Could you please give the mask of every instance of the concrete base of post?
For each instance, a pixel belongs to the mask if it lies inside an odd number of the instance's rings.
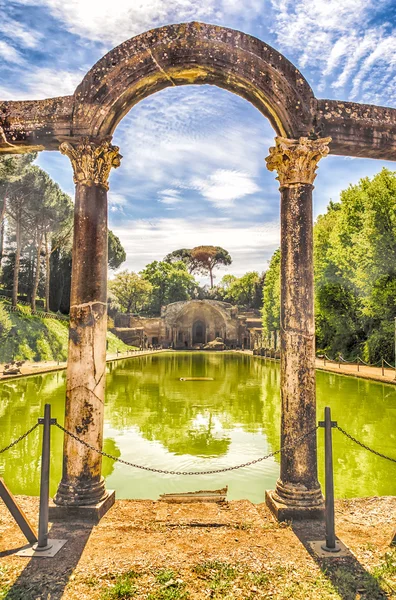
[[[49,517],[50,521],[68,520],[71,519],[92,523],[98,523],[101,519],[114,504],[115,502],[115,490],[107,490],[107,496],[102,500],[96,504],[84,505],[59,505],[50,500],[49,509]]]
[[[295,505],[282,503],[274,490],[266,490],[265,497],[266,504],[278,521],[307,520],[323,520],[325,515],[325,507],[324,500],[320,505],[311,506]]]
[[[51,558],[55,556],[63,547],[66,544],[67,540],[53,539],[55,540],[48,540],[48,543],[47,547],[41,549],[37,548],[37,544],[27,546],[23,548],[16,553],[17,556],[27,557],[29,558],[33,557],[44,558]]]
[[[336,549],[325,550],[326,542],[325,540],[321,541],[312,541],[307,543],[315,555],[320,558],[343,558],[351,556],[351,552],[340,540],[336,540]]]

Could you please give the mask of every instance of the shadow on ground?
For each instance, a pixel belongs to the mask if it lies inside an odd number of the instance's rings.
[[[50,558],[31,558],[20,575],[5,595],[3,600],[58,600],[62,598],[71,575],[78,563],[92,531],[93,525],[75,522],[73,529],[69,522],[66,527],[60,522],[53,524],[49,532],[49,539],[68,539],[66,543],[56,556],[62,560],[54,560]],[[17,551],[18,548],[0,554],[0,558]]]
[[[313,558],[343,600],[355,600],[360,597],[363,600],[385,600],[389,597],[381,587],[377,579],[368,572],[350,551],[347,556],[341,557],[334,555],[323,558],[316,556],[308,542],[324,540],[324,525],[323,521],[312,521],[296,521],[292,523],[293,532]]]

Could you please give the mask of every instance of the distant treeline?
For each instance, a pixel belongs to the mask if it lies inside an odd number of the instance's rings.
[[[365,360],[373,363],[383,358],[392,362],[395,357],[394,347],[396,307],[396,173],[385,168],[372,179],[364,178],[356,185],[352,185],[341,193],[340,202],[330,202],[326,213],[318,218],[314,227],[315,298],[317,351],[329,354],[332,358],[340,354],[345,358],[352,359],[360,356]],[[279,330],[280,290],[280,255],[279,250],[273,255],[265,280],[263,298],[263,324],[266,332]]]
[[[37,298],[44,298],[41,302],[45,310],[68,313],[69,305],[71,276],[73,227],[73,204],[71,198],[60,189],[47,173],[33,163],[36,157],[35,152],[23,155],[5,155],[0,157],[0,292],[12,296],[12,304],[16,306],[18,297],[27,300],[35,311]],[[126,256],[119,239],[109,230],[109,268],[118,268],[125,260]]]

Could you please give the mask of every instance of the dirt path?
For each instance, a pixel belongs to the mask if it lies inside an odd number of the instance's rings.
[[[245,500],[221,504],[193,504],[175,505],[151,501],[118,501],[96,527],[81,523],[54,523],[49,537],[69,540],[54,559],[28,559],[9,554],[12,550],[24,545],[25,540],[1,503],[0,512],[0,598],[11,600],[90,600],[121,599],[172,600],[217,598],[240,599],[266,598],[273,600],[375,600],[396,597],[396,549],[389,548],[396,521],[396,497],[385,497],[336,502],[336,519],[338,536],[350,550],[349,557],[342,558],[315,559],[307,549],[307,540],[324,539],[323,522],[299,523],[293,526],[277,523],[264,504],[254,505]],[[18,497],[29,518],[35,523],[38,507],[38,498]]]
[[[12,379],[54,371],[63,370],[67,368],[67,361],[55,361],[31,362],[27,361],[22,366],[18,375],[3,375],[4,364],[0,364],[0,381]],[[121,360],[135,356],[142,356],[149,355],[161,352],[165,352],[168,350],[154,350],[132,351],[133,350],[116,353],[107,353],[106,358],[106,362],[112,362],[117,360]]]
[[[396,384],[396,369],[386,368],[382,371],[382,367],[373,367],[360,364],[349,364],[341,362],[332,361],[316,358],[316,369],[332,372],[339,374],[351,376],[378,381],[385,383]],[[259,356],[257,358],[264,360],[275,360],[279,363],[278,359],[267,358]],[[245,354],[249,354],[253,355],[253,352],[249,350],[237,351]]]
[[[387,383],[396,384],[395,373],[395,369],[388,368],[384,369],[384,374],[382,374],[382,367],[373,367],[360,364],[350,364],[325,361],[322,359],[316,359],[316,369],[334,372],[340,374],[348,375]]]

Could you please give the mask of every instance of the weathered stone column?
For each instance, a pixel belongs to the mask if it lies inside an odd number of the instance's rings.
[[[281,446],[288,445],[316,426],[315,353],[314,295],[313,280],[313,230],[312,193],[317,165],[320,158],[328,154],[330,138],[314,140],[303,138],[296,140],[278,137],[266,160],[268,169],[277,171],[281,195],[281,323],[280,337],[281,357],[281,400],[282,406],[281,429]],[[288,448],[282,452],[280,473],[275,492],[266,492],[267,503],[280,520],[302,517],[316,517],[323,512],[323,499],[317,476],[317,455],[316,434],[308,437],[295,447]]]
[[[67,371],[65,428],[96,448],[102,449],[106,358],[107,294],[107,201],[108,179],[111,168],[120,166],[119,148],[111,145],[109,141],[93,142],[86,138],[74,144],[62,143],[59,150],[70,158],[73,168],[76,187],[74,218],[74,235],[72,261],[72,273],[68,362]],[[102,457],[65,434],[64,444],[63,475],[54,502],[61,505],[91,505],[103,500],[107,494],[101,474]]]

